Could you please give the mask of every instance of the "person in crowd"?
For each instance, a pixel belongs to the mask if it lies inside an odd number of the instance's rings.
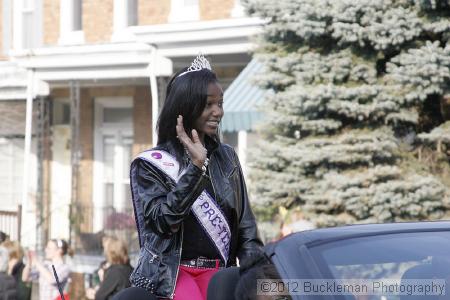
[[[286,214],[280,225],[280,231],[278,239],[282,238],[292,233],[297,232],[315,229],[316,227],[314,223],[306,219],[303,214],[301,210],[295,209],[290,212],[286,212]]]
[[[11,275],[7,274],[9,259],[8,251],[4,244],[8,241],[8,236],[4,232],[0,231],[0,300],[16,300],[17,298],[16,283],[14,279]]]
[[[0,272],[0,300],[17,300],[17,294],[16,283],[13,277],[5,272]]]
[[[16,300],[17,298],[16,284],[14,279],[11,275],[7,274],[9,259],[8,251],[4,244],[8,241],[8,237],[6,233],[0,231],[0,300]]]
[[[99,269],[100,285],[96,288],[89,289],[85,292],[88,299],[103,300],[107,300],[112,299],[113,296],[120,291],[130,286],[129,278],[133,269],[130,264],[127,247],[125,243],[119,239],[109,238],[104,244],[104,250],[106,258],[106,263]]]
[[[3,244],[8,240],[8,235],[5,233],[1,231],[0,232],[0,272],[6,272],[8,267],[8,252],[6,248],[5,248]]]
[[[98,281],[99,282],[103,281],[104,277],[105,270],[110,266],[110,264],[106,258],[106,251],[108,242],[116,240],[116,238],[112,236],[106,235],[102,237],[102,244],[103,252],[105,256],[105,260],[104,260],[100,263],[97,271],[96,271],[98,278],[97,277]]]
[[[15,281],[17,290],[17,300],[31,300],[31,282],[24,282],[22,278],[23,271],[25,267],[23,260],[23,251],[20,245],[17,241],[6,241],[3,246],[8,250],[9,256],[8,270],[7,273],[13,277]]]
[[[45,250],[45,261],[42,261],[36,257],[35,252],[29,250],[27,257],[27,263],[24,268],[22,276],[23,281],[28,282],[37,277],[39,281],[39,300],[53,300],[59,297],[60,295],[56,281],[53,273],[52,264],[55,268],[62,290],[66,290],[70,279],[70,267],[65,261],[65,255],[72,255],[67,242],[61,239],[52,239],[48,241]]]
[[[236,265],[237,258],[241,263],[253,252],[261,251],[263,245],[258,233],[256,222],[250,206],[245,183],[238,157],[233,148],[220,142],[219,125],[224,115],[223,104],[223,90],[208,61],[203,55],[199,55],[190,66],[175,74],[168,84],[166,98],[159,117],[157,130],[158,142],[156,147],[140,154],[131,164],[131,188],[141,248],[137,265],[130,279],[134,286],[143,288],[160,298],[188,299],[192,300],[205,299],[209,280],[219,269]]]

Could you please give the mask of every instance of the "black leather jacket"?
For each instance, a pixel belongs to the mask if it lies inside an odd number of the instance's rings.
[[[141,246],[138,262],[130,278],[133,285],[145,288],[158,297],[173,298],[182,249],[183,231],[183,220],[189,213],[192,204],[204,189],[207,178],[198,167],[189,162],[185,173],[176,184],[172,179],[150,163],[142,159],[135,159],[131,166],[131,186],[136,220]],[[206,138],[205,143],[210,155],[209,172],[216,195],[226,204],[224,209],[231,213],[233,222],[230,226],[232,231],[229,259],[227,266],[236,265],[236,257],[242,262],[254,252],[261,251],[263,245],[258,235],[255,219],[250,207],[245,183],[237,155],[231,146],[223,144],[217,144],[212,138]],[[158,146],[153,150],[163,150],[175,156],[173,145],[169,142]]]

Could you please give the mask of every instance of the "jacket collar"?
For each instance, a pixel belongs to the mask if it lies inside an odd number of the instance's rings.
[[[205,148],[207,149],[208,153],[209,154],[210,154],[216,150],[219,146],[219,142],[217,141],[215,137],[211,137],[207,135],[205,135]]]

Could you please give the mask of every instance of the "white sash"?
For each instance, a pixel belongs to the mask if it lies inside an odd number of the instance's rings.
[[[204,190],[192,205],[191,209],[194,215],[197,219],[202,227],[211,239],[224,260],[226,264],[229,256],[231,233],[229,225],[223,213],[212,196],[205,190]],[[161,150],[150,150],[140,153],[137,158],[143,159],[149,162],[166,174],[176,182],[177,182],[184,173],[178,174],[179,168],[179,164],[173,156],[166,152]]]

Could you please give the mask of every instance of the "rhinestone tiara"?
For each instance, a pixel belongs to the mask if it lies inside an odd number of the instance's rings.
[[[204,54],[199,54],[194,60],[191,64],[191,66],[184,72],[178,75],[177,77],[179,77],[191,72],[199,71],[203,69],[205,69],[212,70],[209,61],[202,55]]]

